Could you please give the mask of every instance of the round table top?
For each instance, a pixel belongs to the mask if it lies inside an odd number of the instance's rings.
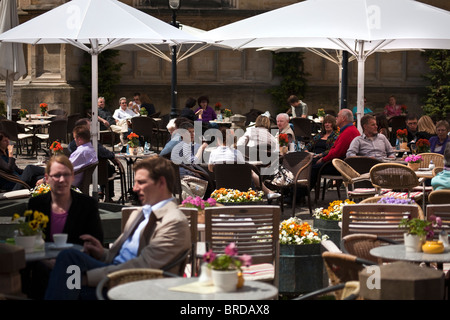
[[[33,119],[30,121],[17,121],[18,124],[26,125],[30,126],[37,125],[46,125],[52,122],[48,120],[42,120],[44,119],[39,120],[37,119]]]
[[[234,292],[224,293],[204,293],[190,292],[174,289],[181,286],[191,284],[195,286],[199,278],[186,278],[180,277],[178,278],[168,278],[145,280],[131,282],[114,287],[108,291],[108,297],[113,300],[263,300],[276,299],[278,294],[277,288],[270,284],[258,281],[245,281],[244,286]]]
[[[49,259],[56,258],[60,251],[66,249],[73,248],[81,251],[84,247],[78,244],[69,244],[66,246],[62,248],[55,248],[53,243],[49,242],[45,242],[45,251],[34,252],[30,253],[26,253],[25,258],[27,262],[43,260]]]
[[[445,263],[450,262],[450,247],[445,248],[445,252],[438,254],[429,254],[422,252],[406,252],[405,247],[402,243],[398,245],[389,245],[377,247],[370,250],[370,254],[377,257],[385,259],[406,261],[415,262],[421,262],[430,263],[434,262],[439,263]]]

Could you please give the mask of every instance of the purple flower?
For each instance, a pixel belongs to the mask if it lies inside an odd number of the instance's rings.
[[[236,256],[238,253],[238,251],[235,243],[233,242],[232,241],[225,249],[225,254],[231,257]]]
[[[252,257],[249,255],[245,254],[241,256],[240,259],[242,262],[244,266],[249,267],[252,263]]]
[[[209,198],[206,200],[207,202],[210,206],[215,206],[216,204],[216,200],[213,198]]]

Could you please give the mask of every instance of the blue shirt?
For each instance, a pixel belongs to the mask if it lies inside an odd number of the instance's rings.
[[[135,230],[133,234],[127,239],[126,239],[121,248],[118,255],[113,259],[113,264],[118,264],[123,263],[132,259],[136,258],[137,256],[139,245],[140,236],[141,232],[147,224],[149,220],[150,215],[153,210],[156,210],[162,207],[174,199],[173,197],[162,201],[158,203],[153,206],[149,205],[144,205],[142,209],[142,214],[144,215],[144,219],[138,226]]]
[[[69,159],[72,163],[75,171],[76,171],[86,166],[98,161],[97,152],[93,147],[91,141],[82,145],[78,146],[76,150],[70,155]],[[83,178],[83,174],[77,174],[74,179],[73,185],[79,187]]]

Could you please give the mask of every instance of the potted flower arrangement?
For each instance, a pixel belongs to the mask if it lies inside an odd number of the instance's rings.
[[[215,287],[217,292],[230,292],[235,290],[243,285],[242,268],[243,265],[247,267],[251,265],[251,256],[245,254],[241,256],[238,256],[238,250],[235,243],[230,243],[225,249],[223,254],[218,255],[211,250],[210,250],[203,255],[203,260],[211,270],[212,281]],[[202,268],[202,273],[204,273],[206,268]]]
[[[22,217],[16,213],[12,216],[12,221],[18,221],[17,231],[17,235],[15,237],[15,244],[24,247],[25,252],[33,252],[37,241],[43,244],[42,238],[43,236],[42,232],[46,227],[49,220],[47,215],[44,215],[42,212],[30,210],[25,210]]]
[[[323,108],[319,108],[317,112],[317,115],[320,121],[323,121],[324,115],[325,117],[325,112]]]
[[[420,155],[409,155],[404,159],[405,161],[412,170],[416,171],[419,169],[420,165],[420,164],[423,160],[422,156]]]
[[[232,113],[231,109],[227,108],[225,108],[222,112],[223,116],[225,121],[229,121],[229,119],[232,115]]]
[[[280,256],[279,260],[280,264],[279,279],[279,292],[289,294],[300,294],[317,290],[323,287],[323,262],[321,254],[321,242],[329,238],[327,235],[323,235],[316,229],[312,228],[310,224],[296,217],[282,221],[279,228]]]
[[[208,198],[207,200],[203,200],[202,198],[198,196],[194,198],[190,196],[188,197],[182,201],[181,205],[185,207],[197,208],[198,212],[198,223],[205,223],[205,207],[212,207],[216,205],[216,200],[213,198]]]
[[[278,139],[279,140],[280,154],[283,155],[287,153],[288,152],[289,138],[287,134],[285,133],[280,133]]]
[[[221,188],[213,191],[211,195],[211,198],[215,199],[217,203],[220,203],[226,205],[250,204],[254,204],[263,201],[264,191],[256,191],[250,188],[248,191],[242,191],[235,189],[231,189]]]
[[[215,105],[215,109],[216,113],[220,113],[221,111],[222,104],[219,102],[218,101]]]
[[[339,223],[342,219],[343,207],[350,204],[354,204],[356,203],[348,199],[343,200],[337,200],[330,202],[328,208],[316,208],[313,213],[313,226],[318,229],[322,233],[328,235],[330,239],[336,244],[336,246],[340,247],[341,233],[341,229]]]
[[[416,149],[417,153],[423,153],[430,152],[430,144],[429,140],[425,139],[420,139],[415,143],[416,145]]]
[[[25,121],[27,116],[29,113],[27,109],[20,109],[18,113],[18,115],[21,120],[21,121]]]
[[[411,216],[402,219],[399,224],[399,228],[405,229],[404,239],[405,247],[406,252],[421,252],[426,239],[432,241],[434,237],[434,228],[442,225],[441,219],[438,216],[437,218],[433,215],[429,220],[425,220],[418,218],[411,218]]]
[[[397,138],[400,144],[400,148],[403,150],[406,150],[407,148],[407,136],[408,134],[407,129],[398,129],[396,133]]]
[[[407,106],[405,105],[401,105],[401,114],[404,115],[407,113]]]
[[[139,136],[133,132],[132,132],[127,136],[128,140],[129,150],[129,154],[137,155],[137,149],[139,146]]]
[[[63,148],[60,142],[56,141],[54,141],[50,146],[49,148],[53,155],[62,154],[63,152]]]
[[[31,196],[34,197],[44,194],[45,194],[52,190],[51,189],[50,185],[46,183],[45,183],[38,185],[31,190]],[[76,192],[81,193],[82,193],[80,189],[74,186],[73,186],[70,188]]]
[[[48,111],[48,104],[44,103],[42,103],[38,106],[40,107],[41,115],[44,116],[45,116],[47,111]]]
[[[147,116],[148,114],[148,112],[146,108],[140,108],[139,112],[141,116]]]

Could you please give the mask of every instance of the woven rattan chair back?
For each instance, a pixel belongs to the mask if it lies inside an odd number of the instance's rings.
[[[398,242],[372,234],[351,234],[342,238],[341,243],[341,250],[345,253],[353,255],[358,257],[364,259],[371,261],[374,263],[380,264],[386,261],[382,259],[375,257],[370,254],[370,250],[383,245],[395,244]]]
[[[370,171],[370,177],[371,181],[375,188],[381,191],[381,189],[404,190],[408,190],[409,193],[414,187],[416,187],[420,185],[418,178],[414,171],[409,167],[402,164],[390,163],[382,163],[380,164],[374,165]]]
[[[443,167],[444,165],[444,157],[442,154],[434,153],[430,153],[422,153],[418,154],[421,155],[423,159],[423,161],[421,162],[419,167],[422,168],[428,168],[431,160],[432,160],[436,168],[437,167]]]
[[[248,163],[230,163],[226,164],[214,164],[213,169],[215,180],[215,185],[216,189],[224,188],[229,189],[236,189],[242,191],[246,191],[250,188],[254,189],[258,189],[253,184],[252,175],[252,171],[259,175],[259,170],[254,166]],[[260,185],[261,187],[261,180]]]
[[[81,168],[73,173],[76,176],[80,174],[83,174],[82,179],[79,186],[77,186],[83,194],[89,195],[89,187],[92,182],[92,176],[94,171],[97,167],[98,165],[98,161],[94,163],[93,163]]]
[[[360,173],[359,173],[350,165],[346,162],[340,159],[336,158],[332,160],[333,167],[334,166],[342,176],[347,195],[347,198],[351,199],[358,198],[365,198],[370,197],[376,194],[376,190],[372,186],[366,190],[359,190],[355,191],[355,183],[359,181],[366,181],[369,185],[370,183],[368,176],[368,173],[364,173],[362,177]]]
[[[367,173],[369,173],[371,168],[375,165],[381,163],[382,163],[382,161],[372,157],[362,156],[352,156],[344,159],[344,161],[348,164],[356,171],[360,174]]]
[[[336,158],[332,160],[333,166],[339,171],[343,178],[343,183],[348,186],[349,184],[353,184],[353,179],[360,177],[360,175],[357,171],[353,169],[351,165],[340,159]]]
[[[444,170],[444,167],[435,167],[432,171],[433,177],[436,176],[436,175]]]
[[[197,242],[199,241],[198,236],[198,217],[199,213],[197,208],[180,207],[180,209],[185,215],[188,221],[190,226],[191,238],[191,245],[192,243],[191,253],[189,259],[191,266],[191,276],[195,276],[198,272],[197,267]]]
[[[379,200],[383,198],[383,196],[374,196],[365,199],[359,202],[360,204],[369,203],[378,203]],[[425,217],[424,213],[421,206],[417,203],[415,203],[418,208],[419,213],[418,211],[419,217],[420,219],[424,219]]]
[[[450,206],[450,189],[441,189],[439,190],[435,190],[431,192],[428,196],[428,202],[431,204],[449,204]]]
[[[398,227],[400,220],[408,216],[415,218],[419,218],[419,209],[417,204],[412,204],[408,205],[400,204],[372,203],[362,203],[343,206],[343,212],[341,238],[342,238],[350,234],[358,234],[362,233],[367,234],[372,234],[398,242],[403,244],[403,238],[404,230]]]

